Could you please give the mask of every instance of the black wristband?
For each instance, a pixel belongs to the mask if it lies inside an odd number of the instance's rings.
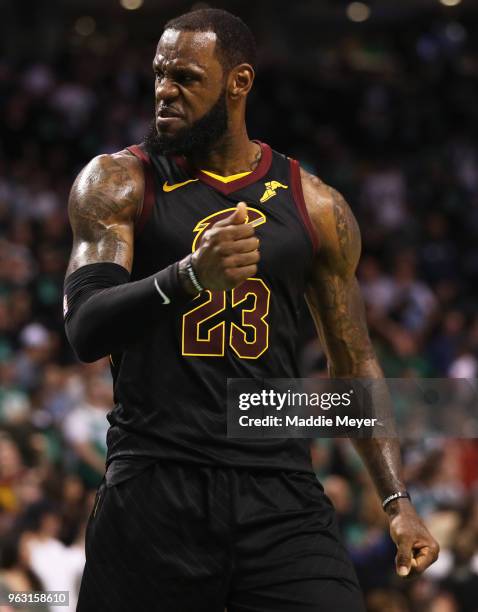
[[[385,511],[387,505],[393,501],[397,499],[404,498],[411,500],[410,493],[409,495],[408,491],[404,490],[405,491],[400,491],[392,494],[385,498],[382,502],[382,507]]]

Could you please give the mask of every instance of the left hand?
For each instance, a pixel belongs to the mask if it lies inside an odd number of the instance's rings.
[[[403,578],[415,576],[421,573],[438,559],[439,546],[418,515],[408,499],[399,499],[389,504],[386,509],[390,519],[390,535],[397,547],[397,554],[395,559],[397,574]]]

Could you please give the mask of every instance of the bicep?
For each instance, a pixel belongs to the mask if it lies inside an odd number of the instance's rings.
[[[104,262],[116,263],[131,271],[133,258],[134,236],[134,220],[138,204],[139,190],[135,179],[124,165],[111,158],[103,159],[99,158],[91,163],[78,177],[71,191],[69,202],[69,214],[73,235],[73,245],[67,275],[83,265]]]

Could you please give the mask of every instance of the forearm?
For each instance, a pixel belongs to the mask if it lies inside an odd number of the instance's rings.
[[[370,438],[366,439],[353,439],[353,445],[361,457],[373,481],[378,494],[382,501],[392,494],[406,489],[402,479],[402,473],[400,449],[398,439],[394,438]],[[387,507],[387,511],[392,510],[397,502],[391,502]]]
[[[81,267],[65,279],[65,328],[68,339],[80,360],[91,362],[111,353],[123,349],[129,344],[144,335],[165,313],[165,309],[179,303],[187,303],[192,299],[192,295],[185,283],[179,270],[179,263],[174,264],[145,279],[129,282],[129,274],[125,268],[116,264],[106,263],[97,263]]]
[[[399,441],[397,437],[378,437],[374,438],[353,439],[353,444],[363,461],[373,481],[381,502],[390,495],[406,489],[402,479],[402,467]],[[391,400],[385,383],[372,383],[370,390],[370,400],[373,405],[369,407],[374,416],[379,416],[380,420],[386,423],[387,429],[394,428],[394,419]],[[376,359],[372,358],[369,362],[358,368],[361,377],[378,380],[383,379],[383,373]],[[387,504],[387,513],[392,514],[405,500],[401,499]]]
[[[351,441],[363,461],[373,481],[378,494],[381,500],[396,492],[406,490],[402,478],[402,467],[399,441],[397,437],[378,437],[376,438],[356,438]],[[391,401],[385,382],[381,383],[377,382],[383,380],[383,373],[372,349],[369,354],[370,358],[355,364],[353,368],[355,374],[354,378],[360,378],[377,381],[368,385],[368,400],[373,404],[367,407],[367,412],[371,413],[387,426],[387,432],[394,428],[394,419]],[[337,363],[330,368],[332,375],[347,377],[347,372]],[[392,512],[402,501],[398,500],[387,505],[387,511]]]

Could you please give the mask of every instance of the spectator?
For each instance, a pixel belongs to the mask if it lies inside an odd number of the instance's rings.
[[[34,573],[39,577],[46,590],[69,591],[69,605],[64,609],[73,612],[76,608],[76,603],[80,582],[85,560],[83,547],[79,545],[66,546],[57,538],[61,527],[59,510],[50,502],[42,500],[28,507],[19,522],[24,535],[24,549],[29,565]]]

